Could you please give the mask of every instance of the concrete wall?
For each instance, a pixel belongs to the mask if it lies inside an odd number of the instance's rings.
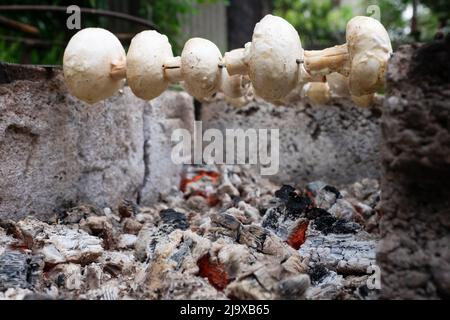
[[[450,298],[450,65],[450,36],[445,40],[441,40],[422,46],[405,46],[396,51],[389,67],[387,78],[387,90],[382,121],[383,141],[382,155],[383,173],[381,184],[382,194],[380,231],[382,239],[379,247],[377,260],[381,267],[382,285],[381,298],[421,299]]]
[[[158,199],[159,192],[166,192],[179,181],[181,168],[166,160],[170,157],[170,127],[188,127],[192,125],[193,111],[193,100],[186,93],[169,91],[151,102],[145,102],[135,97],[127,87],[120,93],[105,101],[90,106],[71,96],[66,90],[60,69],[17,66],[1,64],[0,72],[0,217],[18,219],[28,215],[36,215],[45,219],[82,201],[102,207],[116,208],[123,199],[139,200],[143,204],[148,204]],[[157,179],[157,188],[152,187]]]
[[[365,109],[357,107],[347,99],[340,98],[332,101],[328,106],[312,106],[306,101],[295,101],[285,106],[276,106],[263,102],[253,102],[241,108],[235,108],[221,99],[202,105],[202,111],[203,129],[216,128],[223,132],[227,129],[239,128],[246,129],[251,128],[280,129],[280,168],[278,174],[267,177],[276,182],[282,184],[290,183],[302,186],[309,182],[316,180],[323,180],[330,184],[339,185],[350,183],[366,178],[380,178],[380,160],[379,156],[381,133],[379,124],[381,113],[380,105]]]

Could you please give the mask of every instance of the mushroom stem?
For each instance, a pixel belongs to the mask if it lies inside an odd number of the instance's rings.
[[[246,63],[245,62],[246,53],[244,48],[239,48],[241,49],[235,49],[229,52],[226,52],[224,56],[224,60],[227,71],[230,76],[237,75],[247,75],[248,73],[248,67]]]
[[[114,80],[118,81],[126,78],[127,67],[126,64],[126,60],[125,58],[123,59],[117,60],[111,63],[110,77]]]
[[[347,44],[343,44],[321,50],[304,50],[304,59],[305,67],[306,71],[312,75],[326,75],[331,73],[336,72],[340,73],[344,75],[348,75],[349,69],[348,65],[350,58]]]
[[[183,76],[181,70],[181,57],[177,56],[179,57],[171,57],[165,60],[163,67],[165,77],[169,82],[174,83],[179,82],[183,80]]]

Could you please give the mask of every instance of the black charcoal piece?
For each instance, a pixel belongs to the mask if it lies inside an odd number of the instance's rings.
[[[185,230],[189,228],[189,224],[187,221],[185,214],[178,212],[173,209],[164,209],[166,210],[161,210],[160,214],[161,220],[162,218],[163,223],[172,225],[173,226],[177,229]]]
[[[312,284],[315,285],[319,283],[327,276],[329,272],[327,268],[323,265],[321,264],[317,264],[310,268],[310,269],[308,273],[310,277]]]
[[[0,257],[0,291],[4,291],[10,288],[28,288],[29,284],[27,280],[28,270],[28,265],[27,261],[30,257],[28,255],[22,252],[18,251],[5,251]]]

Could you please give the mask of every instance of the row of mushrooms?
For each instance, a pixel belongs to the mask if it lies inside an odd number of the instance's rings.
[[[238,99],[253,94],[273,103],[279,103],[295,89],[303,87],[303,93],[313,101],[324,103],[330,98],[330,84],[343,83],[355,103],[362,106],[370,105],[374,95],[383,85],[388,60],[393,52],[389,36],[383,25],[377,20],[370,17],[360,16],[355,17],[348,22],[346,30],[346,43],[322,50],[303,50],[299,35],[292,25],[280,17],[267,14],[255,27],[251,42],[247,43],[244,48],[232,50],[223,56],[215,44],[208,40],[200,38],[193,38],[187,41],[179,57],[174,57],[171,46],[166,36],[152,30],[139,33],[132,40],[127,54],[115,35],[105,29],[97,28],[87,28],[80,31],[73,36],[65,50],[63,62],[64,75],[69,91],[78,98],[90,104],[106,99],[116,93],[123,85],[125,79],[135,95],[148,101],[158,96],[172,83],[181,83],[187,92],[199,100],[207,99],[219,91],[231,99]]]

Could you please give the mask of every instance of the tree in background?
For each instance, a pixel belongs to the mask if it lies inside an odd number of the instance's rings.
[[[261,20],[264,16],[272,11],[272,0],[248,0],[244,1],[240,0],[229,0],[227,9],[228,39],[228,50],[244,47],[245,43],[251,41],[253,31],[255,24]]]
[[[312,49],[322,48],[345,41],[345,27],[349,19],[356,15],[371,15],[366,9],[375,4],[380,8],[381,21],[388,31],[395,46],[406,42],[431,40],[439,29],[445,30],[450,19],[450,0],[444,0],[325,0],[273,0],[275,14],[282,16],[292,24],[299,32],[303,46]]]
[[[0,18],[2,17],[26,24],[38,30],[37,33],[30,34],[21,30],[12,29],[9,25],[0,24],[0,60],[15,63],[51,64],[61,64],[63,52],[67,42],[76,31],[66,29],[66,20],[68,15],[63,12],[20,12],[0,13]],[[160,32],[167,35],[174,49],[174,53],[179,53],[181,46],[178,39],[182,29],[183,16],[196,13],[197,4],[215,3],[222,0],[136,0],[132,1],[114,0],[80,0],[75,3],[81,7],[117,11],[144,18],[153,23]],[[126,47],[133,35],[146,28],[133,23],[94,15],[82,14],[82,28],[91,27],[102,27],[115,32]],[[2,0],[0,5],[52,5],[68,7],[75,2],[71,0],[44,0],[37,2],[33,0]]]
[[[352,8],[348,5],[341,5],[340,1],[332,0],[274,0],[274,13],[283,17],[293,25],[299,32],[303,47],[313,49],[326,47],[332,44],[336,44],[345,42],[345,27],[348,20],[352,18],[353,14]]]

